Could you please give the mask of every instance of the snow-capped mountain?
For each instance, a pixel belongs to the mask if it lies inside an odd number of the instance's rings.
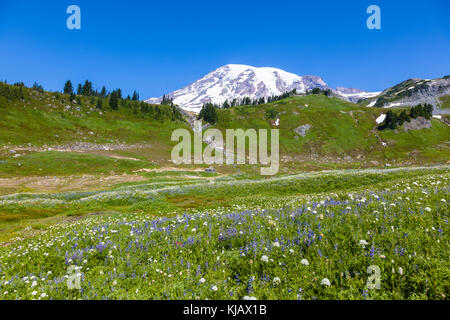
[[[366,99],[374,97],[380,94],[382,92],[369,92],[354,88],[350,88],[338,87],[334,91],[337,97],[351,102],[356,103],[361,99]]]
[[[236,98],[249,97],[253,99],[275,95],[280,95],[291,90],[296,89],[298,93],[302,93],[313,88],[318,87],[322,89],[329,89],[328,85],[324,82],[322,78],[317,76],[300,76],[276,68],[264,67],[259,68],[246,65],[232,64],[228,64],[217,69],[191,84],[183,88],[168,94],[168,97],[173,98],[173,102],[178,105],[183,109],[188,111],[199,112],[203,104],[209,102],[221,104],[226,100],[231,101]],[[151,98],[145,101],[151,103],[160,103],[163,98]]]
[[[381,92],[378,96],[367,99],[367,106],[372,107],[382,107],[386,108],[404,106],[411,106],[425,103],[434,105],[434,113],[449,113],[448,109],[442,108],[441,104],[440,97],[450,95],[450,76],[446,76],[442,78],[432,79],[419,79],[415,78],[406,80],[392,87],[388,88]]]

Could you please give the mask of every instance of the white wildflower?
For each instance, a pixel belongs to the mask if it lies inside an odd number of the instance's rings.
[[[366,240],[362,239],[363,240],[359,240],[359,245],[361,245],[364,249],[368,244],[368,242]]]
[[[327,286],[331,286],[330,280],[326,278],[324,278],[323,280],[322,278],[321,285]]]

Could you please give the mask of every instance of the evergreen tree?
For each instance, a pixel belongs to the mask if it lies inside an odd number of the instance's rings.
[[[103,86],[100,92],[100,97],[105,98],[106,96],[106,90],[105,86]]]
[[[410,119],[408,115],[405,110],[403,110],[398,117],[398,124],[401,125],[405,122],[410,121]]]
[[[43,92],[44,90],[42,86],[43,85],[40,85],[36,82],[35,81],[32,87],[32,89],[40,92]]]
[[[66,94],[71,95],[73,94],[73,88],[72,84],[70,80],[67,80],[65,84],[63,92]]]
[[[213,124],[217,122],[218,118],[216,110],[216,107],[211,103],[206,103],[202,108],[198,116],[198,119],[202,119],[209,123]]]
[[[424,113],[425,118],[429,120],[432,116],[433,112],[433,105],[429,104],[425,104],[424,107]]]
[[[99,97],[97,100],[96,107],[98,109],[102,109],[103,105],[103,101],[102,98]]]
[[[389,110],[386,114],[385,124],[386,128],[393,129],[395,129],[397,125],[397,117],[395,113],[391,110]]]
[[[93,92],[92,83],[90,81],[86,80],[82,88],[81,94],[87,96],[91,96]]]
[[[112,91],[109,98],[109,106],[110,106],[112,110],[118,110],[119,103],[119,99],[118,92],[116,91]]]
[[[320,88],[316,87],[312,89],[311,92],[313,94],[320,94],[321,92]]]
[[[139,99],[139,94],[135,91],[134,91],[132,96],[132,100],[134,101],[138,101]]]
[[[81,95],[82,93],[82,85],[80,84],[78,84],[77,91],[77,95]]]

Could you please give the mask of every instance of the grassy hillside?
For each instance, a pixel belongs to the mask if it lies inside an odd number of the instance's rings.
[[[439,106],[443,109],[450,109],[450,95],[446,95],[441,97],[440,96],[439,100],[441,104],[441,106]]]
[[[182,127],[190,128],[185,121],[173,121],[169,118],[155,120],[137,109],[123,106],[116,110],[110,110],[106,99],[101,108],[96,107],[96,100],[92,97],[77,96],[74,101],[64,94],[34,90],[29,88],[6,85],[2,83],[3,93],[0,97],[0,177],[90,174],[120,174],[144,168],[152,168],[158,165],[170,165],[170,151],[175,144],[170,141],[172,130]],[[217,110],[219,122],[214,126],[220,129],[233,128],[272,128],[268,114],[279,119],[281,162],[280,173],[288,173],[299,169],[308,170],[381,166],[387,163],[394,165],[407,165],[429,163],[440,163],[448,161],[450,133],[448,126],[440,120],[433,119],[432,128],[405,132],[401,129],[377,131],[375,119],[387,110],[378,108],[369,108],[324,95],[323,94],[292,97],[263,105],[238,107]],[[305,124],[312,126],[303,138],[294,129]],[[234,173],[238,169],[223,165],[219,170],[225,173]],[[257,169],[245,165],[238,168],[248,173]],[[170,115],[170,106],[156,106]]]
[[[412,131],[405,133],[400,128],[396,131],[386,130],[380,132],[376,130],[376,119],[380,114],[385,113],[386,109],[365,107],[322,95],[310,95],[289,98],[268,104],[255,106],[245,106],[219,110],[217,128],[221,129],[230,128],[271,128],[270,122],[266,117],[267,110],[274,110],[280,120],[279,127],[271,126],[280,129],[280,149],[285,159],[298,160],[311,160],[328,163],[349,162],[362,165],[381,164],[387,161],[398,161],[406,164],[426,162],[436,162],[447,161],[450,155],[447,143],[450,137],[450,130],[447,125],[436,119],[432,119],[432,128]],[[311,127],[304,137],[294,132],[295,128],[308,123]],[[388,145],[383,146],[382,141]],[[414,157],[409,156],[414,152]]]
[[[97,167],[103,167],[104,171],[124,166],[133,158],[136,163],[132,167],[152,164],[166,162],[170,157],[171,148],[175,144],[170,141],[171,134],[174,129],[182,127],[189,128],[187,122],[170,120],[171,106],[148,106],[161,113],[160,120],[155,120],[135,106],[121,107],[117,110],[111,110],[106,97],[101,108],[96,107],[96,98],[79,96],[72,101],[69,96],[60,93],[40,91],[29,88],[0,84],[2,88],[0,92],[0,175],[16,173],[20,175],[33,174],[57,174],[87,173],[95,171]],[[51,152],[55,149],[67,152],[63,155],[59,152]],[[103,157],[111,155],[116,158],[107,159]]]

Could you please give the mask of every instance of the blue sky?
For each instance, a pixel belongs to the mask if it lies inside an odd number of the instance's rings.
[[[0,0],[0,79],[10,82],[23,81],[30,86],[35,80],[49,90],[62,90],[65,80],[70,79],[76,84],[88,78],[98,88],[104,84],[108,89],[121,88],[127,94],[136,89],[142,98],[159,96],[187,85],[220,66],[230,63],[277,67],[301,75],[310,74],[322,76],[330,86],[355,87],[370,91],[381,90],[409,78],[436,78],[450,73],[450,1],[323,1],[252,0],[202,1],[91,1],[78,0],[38,1]],[[81,9],[81,30],[68,30],[66,26],[66,7],[76,3]],[[376,3],[381,9],[381,30],[369,30],[366,26],[366,7]]]

